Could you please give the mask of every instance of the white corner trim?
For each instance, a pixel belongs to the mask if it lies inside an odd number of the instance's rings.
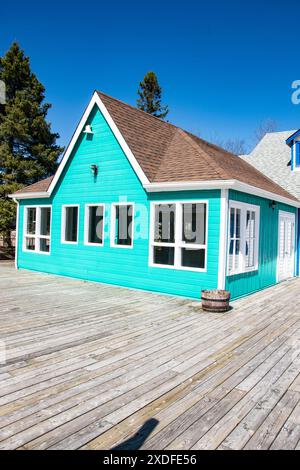
[[[18,252],[19,234],[19,212],[20,214],[19,207],[19,201],[14,198],[13,199],[16,204],[17,204],[16,219],[16,225],[15,244],[15,269],[18,269]]]
[[[220,212],[220,226],[219,249],[218,277],[218,289],[224,290],[225,288],[226,275],[227,257],[227,237],[228,229],[227,231],[228,217],[228,189],[221,189]]]
[[[50,195],[55,187],[64,169],[72,151],[78,139],[89,116],[95,104],[96,104],[116,138],[142,184],[147,184],[149,181],[128,146],[126,142],[100,98],[97,92],[94,93],[84,113],[68,146],[63,158],[55,175],[47,191]]]

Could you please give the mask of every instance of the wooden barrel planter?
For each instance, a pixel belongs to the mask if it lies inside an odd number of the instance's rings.
[[[223,290],[219,290],[202,290],[201,294],[202,306],[202,310],[210,312],[227,312],[230,308],[229,304],[230,298],[230,292]]]

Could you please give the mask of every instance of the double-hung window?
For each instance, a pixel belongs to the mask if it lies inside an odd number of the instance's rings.
[[[62,216],[61,235],[61,239],[62,243],[73,244],[78,244],[78,233],[79,205],[63,205],[62,208]]]
[[[229,208],[229,237],[228,260],[228,275],[231,275],[256,270],[258,269],[259,240],[260,207],[258,206],[232,201],[230,201]]]
[[[186,202],[156,203],[152,203],[151,220],[150,247],[150,265],[180,269],[203,271],[206,270],[207,252],[207,202],[197,201],[193,202],[187,201]]]
[[[23,250],[28,251],[44,254],[50,254],[50,242],[51,220],[51,206],[26,206],[24,209],[24,227]]]
[[[134,221],[134,205],[131,203],[114,203],[111,207],[111,247],[128,248],[133,248],[133,235],[134,231],[133,227]]]
[[[105,208],[103,204],[87,204],[85,207],[85,224],[84,243],[87,245],[96,245],[103,246],[104,228],[104,212]]]

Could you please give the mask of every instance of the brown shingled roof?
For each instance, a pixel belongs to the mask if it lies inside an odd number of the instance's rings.
[[[55,176],[51,176],[47,178],[39,181],[31,185],[25,187],[17,191],[15,194],[22,193],[41,192],[46,192],[48,189],[54,177]]]
[[[297,199],[245,161],[215,145],[211,144],[200,138],[171,124],[154,117],[142,111],[101,92],[97,92],[99,96],[149,181],[154,183],[167,182],[221,180],[236,180],[296,201]],[[52,179],[47,179],[30,186],[19,191],[20,192],[47,191]]]

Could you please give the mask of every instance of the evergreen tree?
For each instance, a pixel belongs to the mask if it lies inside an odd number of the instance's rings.
[[[167,106],[163,106],[161,103],[162,88],[159,85],[157,77],[154,72],[150,71],[145,76],[142,82],[140,82],[138,93],[139,97],[137,101],[137,107],[142,110],[152,115],[161,119],[164,119],[167,115],[169,111]]]
[[[0,232],[8,241],[10,237],[10,232],[15,223],[15,203],[9,199],[8,195],[21,188],[53,174],[57,166],[57,159],[64,149],[55,144],[59,134],[51,132],[51,125],[46,120],[46,116],[51,104],[44,103],[45,89],[30,69],[29,58],[25,56],[17,43],[13,43],[11,47],[4,57],[0,58],[0,79],[5,83],[6,93],[6,99],[5,104],[0,104]]]

